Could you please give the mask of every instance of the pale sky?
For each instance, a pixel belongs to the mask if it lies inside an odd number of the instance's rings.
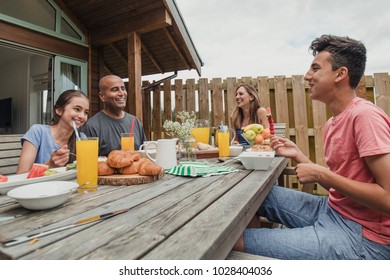
[[[384,0],[277,0],[175,0],[178,6],[193,42],[204,64],[202,68],[202,77],[211,79],[217,77],[225,78],[230,77],[258,76],[295,75],[301,75],[305,74],[313,58],[308,50],[311,41],[323,34],[330,34],[350,37],[362,41],[367,49],[367,58],[366,75],[381,72],[390,72],[390,1]],[[178,78],[199,78],[196,71],[178,71]],[[172,73],[156,76],[146,76],[142,79],[159,79]]]

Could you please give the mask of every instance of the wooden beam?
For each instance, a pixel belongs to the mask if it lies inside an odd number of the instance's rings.
[[[181,60],[182,60],[190,71],[191,67],[188,62],[183,56],[177,45],[171,35],[167,29],[168,28],[164,28],[164,30],[169,40],[176,51]]]
[[[165,72],[161,65],[153,55],[151,51],[148,48],[148,47],[143,44],[142,43],[142,48],[147,55],[151,60],[156,67],[161,73],[165,73]]]
[[[166,9],[156,9],[146,13],[142,14],[130,19],[124,24],[122,22],[104,27],[99,29],[92,32],[92,45],[95,46],[105,45],[114,42],[126,39],[127,34],[134,32],[136,32],[140,34],[149,32],[170,26],[172,25],[172,20],[169,14]]]
[[[143,117],[142,106],[142,81],[141,46],[141,42],[140,33],[133,32],[128,35],[128,69],[129,77],[128,96],[127,101],[129,108],[129,112],[134,115],[142,122]]]
[[[119,48],[113,43],[111,44],[110,45],[110,46],[115,53],[122,61],[126,66],[128,62],[128,61],[127,57],[123,54]]]
[[[82,60],[87,61],[89,57],[89,48],[86,46],[84,46],[60,39],[38,32],[4,22],[0,21],[0,38],[11,42],[15,42],[21,45],[25,45],[45,51],[52,53],[63,55]]]

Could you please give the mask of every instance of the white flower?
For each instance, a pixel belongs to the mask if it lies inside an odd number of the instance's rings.
[[[192,111],[191,114],[185,111],[182,111],[177,113],[177,119],[181,121],[180,122],[176,121],[174,122],[170,120],[166,120],[164,123],[163,127],[166,131],[166,133],[170,136],[177,137],[180,141],[184,142],[184,141],[186,137],[191,135],[191,130],[195,127],[195,123],[196,117],[195,112]]]

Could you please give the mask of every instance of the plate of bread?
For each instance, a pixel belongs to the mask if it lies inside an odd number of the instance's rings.
[[[219,153],[219,149],[208,144],[200,142],[197,142],[196,145],[196,149],[193,150],[193,153],[196,155],[197,159],[210,158],[218,157]]]
[[[112,185],[116,186],[125,185],[134,185],[148,183],[155,181],[163,177],[165,173],[163,168],[147,158],[141,158],[138,152],[133,150],[114,150],[109,153],[107,157],[99,157],[98,168],[98,183],[102,185]]]

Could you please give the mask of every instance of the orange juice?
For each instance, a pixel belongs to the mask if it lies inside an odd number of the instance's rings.
[[[229,131],[224,132],[218,131],[217,134],[218,143],[219,153],[219,157],[229,157],[230,153],[230,147],[229,149],[230,143],[230,135]]]
[[[200,142],[208,144],[209,143],[210,131],[210,127],[196,127],[191,130],[191,135],[195,137],[196,142]]]
[[[92,138],[77,140],[76,143],[76,148],[77,170],[77,182],[79,186],[84,185],[82,188],[83,189],[96,191],[98,183],[98,137],[92,137]]]
[[[121,149],[124,150],[134,150],[134,136],[131,136],[131,138],[129,133],[122,133],[121,136]]]

